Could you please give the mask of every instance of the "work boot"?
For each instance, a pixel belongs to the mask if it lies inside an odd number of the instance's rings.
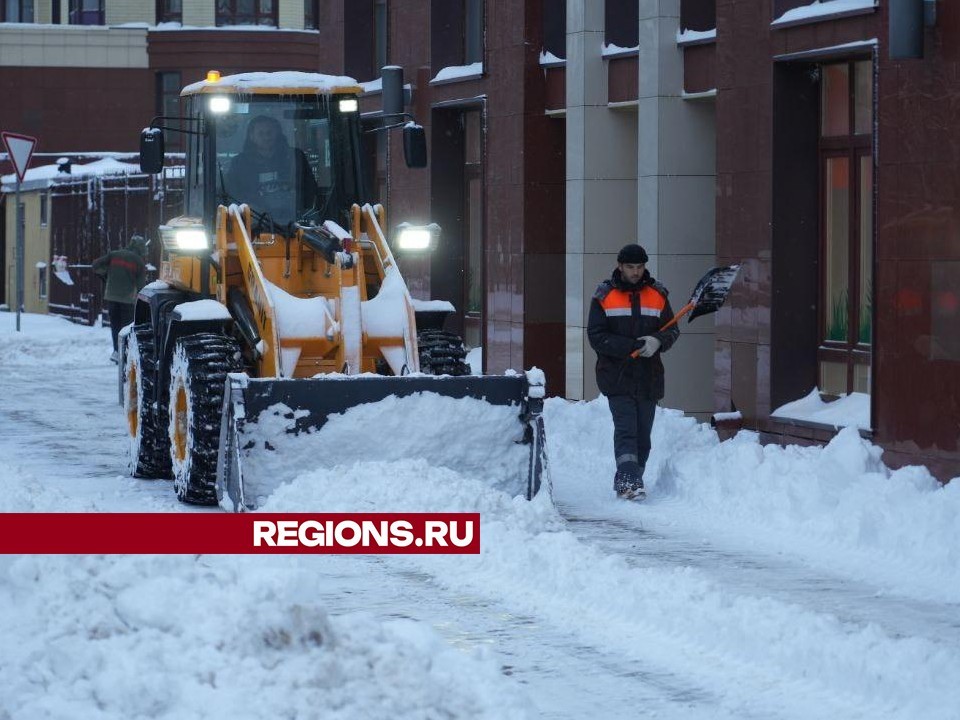
[[[114,350],[111,355],[110,359],[112,363],[117,364],[119,359],[118,352],[119,351]]]
[[[614,490],[616,491],[618,498],[631,500],[638,499],[643,499],[645,496],[645,490],[642,478],[642,468],[639,473],[627,470],[618,470],[614,479]]]

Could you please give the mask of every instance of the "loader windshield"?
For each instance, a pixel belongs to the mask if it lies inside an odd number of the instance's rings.
[[[232,103],[229,111],[213,118],[217,167],[217,194],[221,202],[248,204],[255,212],[267,215],[274,224],[282,227],[294,223],[321,223],[327,219],[341,220],[351,204],[361,200],[358,139],[359,127],[357,113],[340,112],[336,97],[323,96],[299,97],[269,97],[247,96]]]

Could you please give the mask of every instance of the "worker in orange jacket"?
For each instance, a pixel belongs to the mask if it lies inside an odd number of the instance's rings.
[[[639,244],[629,244],[621,249],[611,278],[600,283],[591,301],[588,325],[588,340],[597,354],[596,375],[599,389],[607,398],[613,419],[616,468],[613,487],[619,498],[640,499],[645,496],[643,474],[651,447],[650,438],[657,404],[664,394],[664,369],[660,354],[669,350],[680,334],[676,324],[665,330],[659,331],[673,316],[666,288],[652,277],[646,267],[648,255]]]

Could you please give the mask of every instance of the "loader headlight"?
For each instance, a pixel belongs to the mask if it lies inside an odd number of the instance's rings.
[[[358,104],[358,100],[354,98],[347,98],[339,101],[339,110],[342,112],[357,112],[359,106]]]
[[[232,103],[230,97],[223,95],[212,95],[209,100],[208,106],[211,112],[217,114],[223,114],[230,111]]]
[[[403,251],[432,251],[436,244],[440,234],[440,227],[435,222],[428,225],[412,225],[405,222],[397,226],[396,239],[396,248]]]
[[[160,230],[161,238],[165,249],[180,252],[201,252],[210,249],[209,239],[206,230],[202,227],[188,226],[184,227],[170,226],[161,226]]]

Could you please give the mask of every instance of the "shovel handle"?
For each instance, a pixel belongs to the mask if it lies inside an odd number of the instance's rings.
[[[681,318],[695,308],[695,302],[689,302],[679,310],[673,317],[673,318],[660,328],[659,333],[669,328],[678,322]],[[640,356],[640,350],[638,349],[631,352],[630,357],[637,358]]]

